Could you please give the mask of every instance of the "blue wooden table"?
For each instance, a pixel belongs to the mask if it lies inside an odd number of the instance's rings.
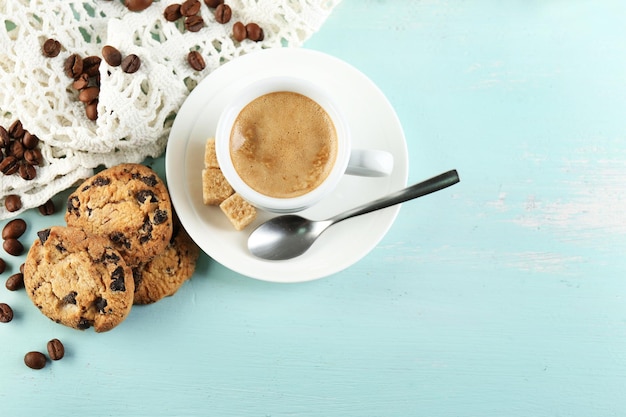
[[[228,416],[509,416],[626,416],[626,3],[617,0],[541,1],[343,1],[304,47],[328,53],[354,65],[375,82],[393,105],[404,128],[409,156],[409,184],[455,167],[461,175],[461,183],[444,192],[403,205],[391,230],[371,253],[347,270],[319,280],[298,284],[274,284],[240,276],[203,255],[193,278],[174,297],[134,310],[121,326],[108,333],[79,332],[59,326],[42,316],[23,294],[0,288],[0,301],[10,303],[16,311],[14,322],[0,325],[0,415],[5,416],[63,415]],[[27,350],[45,350],[46,341],[55,337],[65,342],[68,356],[38,372],[25,367],[21,359]],[[37,227],[62,222],[62,212],[45,218],[33,212],[24,216],[30,224],[25,240],[34,239]],[[8,258],[10,272],[18,268],[24,257]],[[148,161],[163,173],[164,160]]]

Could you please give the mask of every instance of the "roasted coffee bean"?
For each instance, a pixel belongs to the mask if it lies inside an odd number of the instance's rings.
[[[100,100],[96,99],[91,102],[86,104],[85,108],[85,112],[88,119],[94,121],[97,119],[98,115],[98,105],[99,101]]]
[[[9,322],[13,319],[14,315],[12,308],[7,304],[5,303],[0,303],[0,322],[4,323],[8,323]]]
[[[24,280],[23,273],[15,273],[8,277],[5,283],[7,290],[12,291],[16,291],[20,289],[24,288]]]
[[[7,156],[13,156],[18,159],[18,160],[23,159],[24,153],[24,147],[22,143],[18,141],[13,141],[7,150]]]
[[[8,147],[11,141],[11,139],[7,130],[2,126],[0,126],[0,148],[4,148]]]
[[[194,15],[196,16],[190,16],[185,18],[184,24],[186,29],[191,32],[197,32],[201,30],[204,26],[204,21],[202,17],[198,15]]]
[[[64,67],[64,71],[66,75],[70,78],[75,79],[79,77],[83,72],[83,60],[81,56],[77,54],[72,54],[65,60]]]
[[[99,87],[93,86],[91,87],[87,87],[80,91],[78,98],[81,102],[85,103],[89,103],[98,98],[100,90]]]
[[[24,247],[21,242],[17,239],[13,238],[8,239],[4,240],[3,245],[4,250],[9,254],[14,256],[18,256],[22,254],[24,251]]]
[[[5,204],[5,208],[10,212],[14,212],[20,210],[22,207],[22,202],[20,196],[15,194],[11,194],[6,196],[4,204]]]
[[[24,160],[29,164],[35,166],[40,166],[43,162],[43,158],[42,154],[40,150],[35,148],[36,149],[28,149],[24,151]]]
[[[141,65],[141,61],[139,57],[135,54],[131,54],[127,56],[121,61],[121,66],[122,70],[126,73],[134,73],[139,69]]]
[[[59,55],[61,49],[61,45],[60,42],[54,39],[50,38],[45,41],[42,47],[42,51],[43,55],[50,58],[55,57]]]
[[[116,48],[109,45],[107,45],[102,48],[102,55],[107,64],[111,66],[116,67],[120,65],[122,60],[122,56],[120,51]]]
[[[144,10],[150,6],[153,2],[153,0],[125,0],[125,4],[127,8],[131,11],[140,11]]]
[[[18,140],[22,139],[23,136],[25,132],[21,122],[19,119],[13,122],[10,126],[8,130],[8,135],[14,139]]]
[[[30,133],[31,132],[25,132],[25,133],[22,139],[22,143],[25,149],[33,149],[37,146],[39,142],[39,138],[35,135]]]
[[[9,155],[0,162],[0,172],[6,175],[11,175],[17,172],[19,168],[19,161],[15,156]],[[7,199],[4,203],[6,204]]]
[[[19,164],[19,169],[18,171],[21,178],[27,181],[33,180],[36,177],[37,173],[35,167],[27,163],[24,162]]]
[[[47,361],[45,356],[42,352],[31,351],[26,354],[24,358],[24,362],[29,368],[38,370],[45,367]]]
[[[22,263],[20,266],[19,270],[21,274],[22,273],[23,275],[24,271],[25,263]]]
[[[201,6],[201,4],[199,0],[185,0],[180,6],[180,12],[182,16],[186,16],[186,17],[195,15],[199,13]]]
[[[233,26],[233,37],[236,41],[240,42],[247,38],[247,34],[246,28],[245,26],[242,22],[238,21]]]
[[[0,260],[0,274],[1,274],[5,271],[6,267],[6,263],[1,257]]]
[[[10,221],[3,227],[1,236],[3,240],[11,238],[18,238],[23,235],[27,227],[26,223],[22,218],[17,218]]]
[[[209,7],[211,8],[215,8],[221,4],[225,3],[224,2],[224,0],[204,0],[205,4]]]
[[[164,13],[164,17],[167,21],[172,22],[176,21],[177,20],[183,16],[181,12],[181,5],[176,3],[170,5],[165,8]]]
[[[72,87],[77,90],[81,90],[88,87],[89,85],[89,75],[85,73],[83,73],[72,83]]]
[[[94,77],[99,74],[99,67],[102,59],[98,56],[93,55],[83,58],[83,73],[86,73],[89,77]]]
[[[227,23],[231,20],[232,14],[232,10],[230,6],[226,4],[219,4],[215,10],[215,18],[218,23],[222,23],[223,24]]]
[[[264,33],[262,29],[258,24],[254,23],[248,23],[246,26],[247,38],[253,41],[262,41],[264,38]]]
[[[49,356],[51,360],[59,360],[63,358],[65,351],[64,346],[60,340],[55,338],[51,340],[47,343],[47,349]]]
[[[202,71],[206,66],[205,62],[200,52],[196,51],[190,51],[187,57],[187,60],[189,64],[194,70],[198,71]]]
[[[53,201],[54,200],[50,199],[38,207],[39,213],[45,216],[54,214],[55,210],[55,206]]]

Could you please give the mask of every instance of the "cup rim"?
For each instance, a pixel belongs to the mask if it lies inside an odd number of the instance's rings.
[[[241,88],[239,93],[226,105],[219,118],[215,135],[215,144],[218,163],[224,176],[234,190],[250,203],[258,208],[272,212],[284,213],[300,211],[310,207],[321,200],[325,195],[334,190],[346,171],[350,155],[351,145],[351,140],[347,123],[331,96],[324,88],[307,80],[291,76],[273,76],[255,81]],[[300,196],[288,198],[271,197],[254,190],[237,174],[231,159],[229,145],[230,135],[234,121],[242,109],[249,103],[255,99],[266,94],[281,91],[288,91],[302,94],[317,102],[327,113],[333,122],[337,134],[338,146],[335,164],[331,171],[322,183],[312,191]]]

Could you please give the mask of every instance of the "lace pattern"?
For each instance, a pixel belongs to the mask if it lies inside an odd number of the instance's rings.
[[[262,48],[281,47],[298,47],[319,28],[340,0],[228,0],[233,12],[231,20],[224,24],[216,22],[213,11],[203,3],[199,13],[206,24],[199,32],[191,32],[185,29],[182,19],[170,23],[162,15],[166,6],[183,1],[166,0],[156,1],[145,11],[130,13],[121,0],[90,0],[9,0],[0,4],[0,44],[4,45],[0,53],[0,125],[8,128],[14,120],[19,119],[27,131],[38,136],[44,161],[33,180],[24,180],[18,175],[0,175],[0,219],[15,215],[22,211],[42,204],[57,193],[93,174],[93,169],[101,165],[108,167],[125,162],[140,162],[147,157],[157,157],[163,153],[171,125],[179,107],[198,82],[219,66],[239,56]],[[124,56],[135,54],[142,60],[138,72],[127,74],[118,67],[111,67],[103,60],[100,66],[100,93],[98,99],[98,117],[94,122],[86,117],[84,104],[78,100],[78,92],[71,87],[72,81],[63,71],[64,62],[69,55],[76,53],[84,57],[93,55],[100,56],[103,45],[115,46]],[[264,40],[259,42],[248,40],[238,42],[232,38],[232,26],[236,21],[257,23],[264,29]],[[45,58],[40,49],[47,38],[57,39],[63,47],[57,57]],[[12,214],[6,211],[2,200],[9,194],[21,195],[23,208]],[[204,70],[196,71],[187,62],[187,53],[193,50],[199,51],[207,64]]]

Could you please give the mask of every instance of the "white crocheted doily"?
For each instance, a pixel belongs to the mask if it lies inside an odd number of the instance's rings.
[[[200,14],[206,24],[198,33],[185,30],[182,21],[172,22],[165,20],[163,13],[166,6],[183,1],[157,0],[143,12],[129,12],[121,0],[7,0],[0,2],[0,123],[7,130],[14,120],[19,119],[27,131],[38,136],[44,160],[33,180],[24,180],[18,175],[0,175],[0,220],[12,216],[26,209],[39,206],[57,193],[93,174],[93,169],[101,165],[108,167],[123,162],[140,162],[147,157],[157,157],[163,153],[172,122],[184,99],[199,81],[220,65],[246,53],[263,48],[299,46],[318,29],[340,0],[227,0],[233,11],[232,19],[226,25],[216,22],[213,11],[202,2]],[[100,90],[97,121],[86,118],[85,110],[63,69],[66,58],[75,52],[83,57],[94,55],[100,56],[103,45],[115,46],[124,55],[135,54],[141,58],[141,67],[136,73],[126,74],[118,67],[111,67],[103,60],[100,66]],[[258,23],[263,29],[265,37],[260,43],[247,40],[238,43],[232,37],[232,26],[237,21]],[[57,39],[62,45],[61,53],[53,58],[44,57],[40,49],[47,38]],[[207,64],[203,71],[195,71],[187,62],[187,53],[198,49]],[[10,194],[21,195],[23,209],[9,214],[4,206],[4,197]]]

